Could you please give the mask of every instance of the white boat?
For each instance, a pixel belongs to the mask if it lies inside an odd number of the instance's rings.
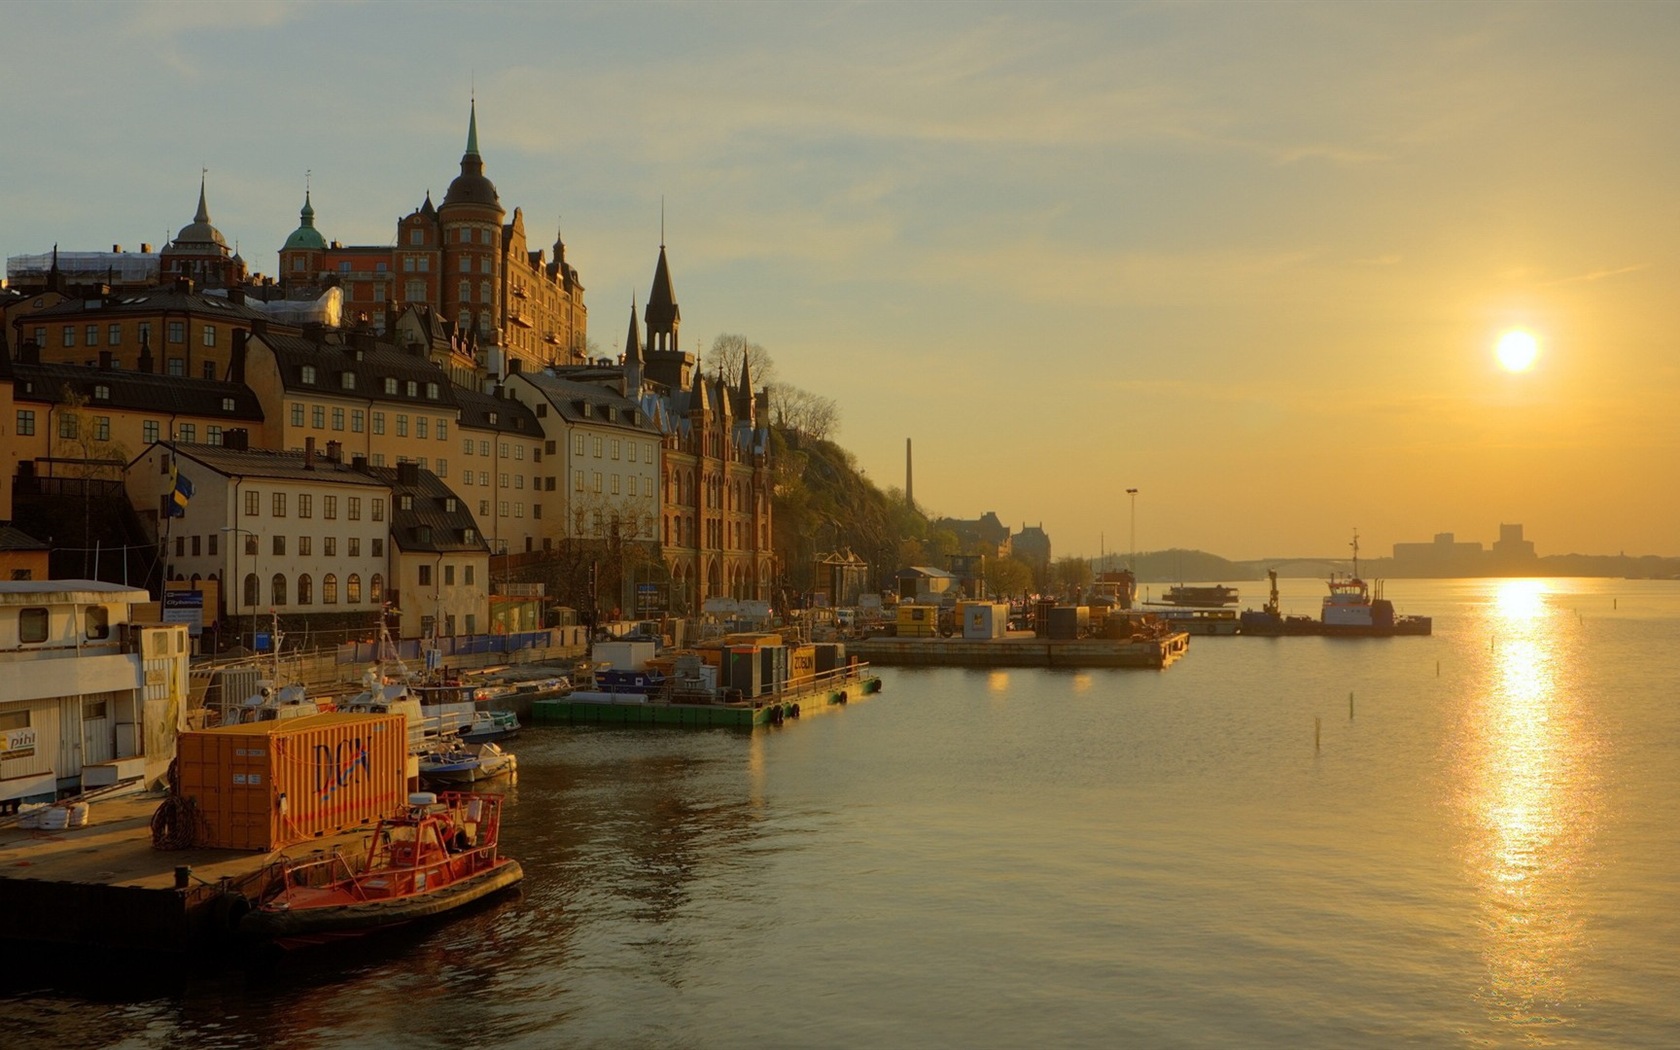
[[[516,773],[517,765],[515,756],[492,742],[479,744],[458,744],[420,756],[419,772],[422,779],[429,782],[452,784],[473,783],[502,776],[511,776]]]

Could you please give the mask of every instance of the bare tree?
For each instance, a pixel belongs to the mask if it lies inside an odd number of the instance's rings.
[[[806,438],[819,439],[830,439],[839,429],[840,416],[838,406],[832,399],[786,384],[771,384],[771,417],[773,425],[782,430],[794,432]]]
[[[775,375],[775,366],[768,351],[761,345],[740,334],[726,333],[716,337],[711,344],[710,356],[720,375],[732,387],[739,383],[742,360],[746,361],[750,369],[751,380],[755,387],[761,388],[771,382]]]

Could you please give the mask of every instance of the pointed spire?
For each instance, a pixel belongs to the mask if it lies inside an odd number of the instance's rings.
[[[479,155],[476,122],[476,99],[473,99],[470,104],[469,128],[466,149],[466,154],[475,157]]]
[[[678,332],[680,325],[680,311],[677,306],[670,276],[665,247],[661,246],[649,300],[644,313],[646,323],[649,349],[668,352],[678,351]]]
[[[634,362],[639,364],[642,359],[640,331],[636,311],[635,297],[633,293],[630,311],[628,331],[626,337],[624,354],[627,363]]]
[[[753,401],[752,388],[750,376],[750,363],[745,347],[743,353],[740,378],[735,400],[736,404],[736,415],[750,419]]]
[[[207,169],[201,169],[201,190],[197,210],[194,217],[194,223],[210,223],[210,217],[207,209],[206,196],[206,187]]]

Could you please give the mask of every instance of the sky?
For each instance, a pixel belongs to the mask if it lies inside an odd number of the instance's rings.
[[[1501,523],[1521,523],[1540,553],[1680,554],[1680,207],[1680,4],[482,4],[478,3],[9,4],[0,41],[0,255],[161,245],[192,218],[203,168],[212,220],[255,270],[272,275],[309,181],[319,229],[343,243],[390,244],[397,220],[456,176],[474,98],[485,171],[539,246],[559,227],[586,289],[591,338],[608,354],[621,349],[632,300],[644,304],[663,235],[690,351],[737,332],[769,350],[779,379],[836,400],[840,441],[880,486],[904,486],[906,439],[914,441],[914,499],[930,513],[1044,526],[1058,555],[1194,547],[1233,558],[1342,555],[1355,529],[1368,556],[1445,532],[1491,544]],[[1534,335],[1539,355],[1525,372],[1502,369],[1494,348],[1513,329]]]

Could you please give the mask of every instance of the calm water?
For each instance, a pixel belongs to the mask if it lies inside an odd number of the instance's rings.
[[[5,1046],[20,1047],[1087,1046],[1194,1047],[1505,1046],[1674,1047],[1680,1028],[1680,582],[1559,580],[1390,582],[1399,611],[1434,614],[1437,634],[1424,640],[1202,639],[1168,672],[887,671],[885,692],[846,710],[761,734],[530,729],[517,745],[522,768],[504,843],[528,871],[523,896],[435,930],[265,976],[190,977],[168,995],[10,993],[0,1000]],[[1285,609],[1312,609],[1323,584],[1285,580]]]

